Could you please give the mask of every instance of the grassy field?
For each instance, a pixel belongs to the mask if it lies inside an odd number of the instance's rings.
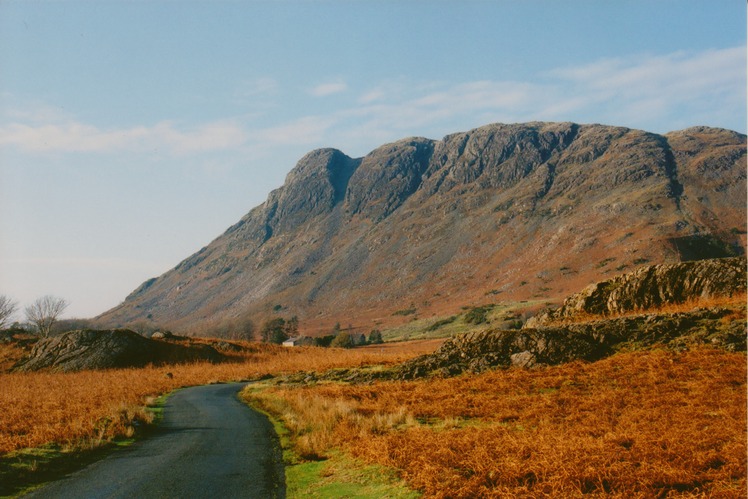
[[[393,342],[445,338],[464,333],[494,329],[518,327],[526,316],[545,306],[545,301],[525,301],[521,302],[514,302],[492,303],[479,307],[465,308],[456,315],[421,318],[414,314],[409,322],[401,325],[388,328],[382,332],[383,339],[388,342]],[[485,309],[484,320],[479,322],[474,321],[476,317],[473,313],[473,322],[471,322],[471,312],[476,309]]]
[[[404,382],[381,382],[363,386],[329,383],[303,387],[249,387],[244,395],[283,423],[300,461],[319,462],[337,449],[369,464],[395,468],[410,486],[428,497],[451,498],[491,497],[579,497],[584,495],[618,497],[703,496],[707,497],[746,497],[746,358],[744,353],[730,353],[705,347],[683,352],[656,350],[620,354],[595,363],[577,363],[531,370],[514,369],[453,378]]]

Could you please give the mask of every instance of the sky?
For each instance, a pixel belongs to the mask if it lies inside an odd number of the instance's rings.
[[[93,317],[118,304],[144,280],[164,273],[220,235],[283,183],[286,175],[304,154],[318,147],[334,147],[357,158],[385,143],[411,136],[434,138],[496,122],[563,121],[617,125],[663,133],[701,124],[746,132],[746,2],[742,0],[528,0],[170,1],[62,1],[0,0],[0,293],[18,302],[20,310],[42,295],[59,296],[70,302],[64,317]]]

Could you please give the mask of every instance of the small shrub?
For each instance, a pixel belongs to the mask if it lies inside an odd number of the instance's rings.
[[[427,327],[424,331],[431,332],[435,331],[444,326],[453,323],[457,318],[457,316],[452,316],[445,319],[439,320]]]
[[[481,306],[473,308],[464,315],[464,321],[469,324],[473,324],[477,325],[482,324],[488,322],[487,314],[492,307],[488,306]]]
[[[354,344],[353,340],[350,334],[342,332],[335,336],[330,345],[331,347],[342,348],[353,348]]]

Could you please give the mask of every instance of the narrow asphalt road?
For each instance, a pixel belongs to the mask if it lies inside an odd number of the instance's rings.
[[[115,451],[107,457],[59,481],[52,483],[25,497],[47,498],[285,498],[285,483],[281,452],[277,444],[272,426],[266,417],[251,410],[237,398],[237,393],[245,384],[226,384],[202,386],[180,390],[168,398],[163,414],[163,420],[155,434],[127,448]]]

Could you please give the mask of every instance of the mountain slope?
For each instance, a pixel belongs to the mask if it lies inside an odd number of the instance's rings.
[[[701,127],[661,135],[618,127],[564,123],[532,123],[512,125],[495,124],[436,140],[410,138],[382,146],[357,160],[333,149],[314,150],[301,159],[281,187],[218,238],[168,272],[139,286],[122,304],[99,317],[101,322],[114,326],[145,319],[180,329],[199,330],[244,315],[258,322],[274,314],[298,315],[305,331],[325,330],[338,321],[365,330],[403,318],[392,313],[409,307],[421,315],[449,312],[467,303],[513,299],[554,300],[599,279],[640,265],[745,253],[746,137],[731,131]]]

